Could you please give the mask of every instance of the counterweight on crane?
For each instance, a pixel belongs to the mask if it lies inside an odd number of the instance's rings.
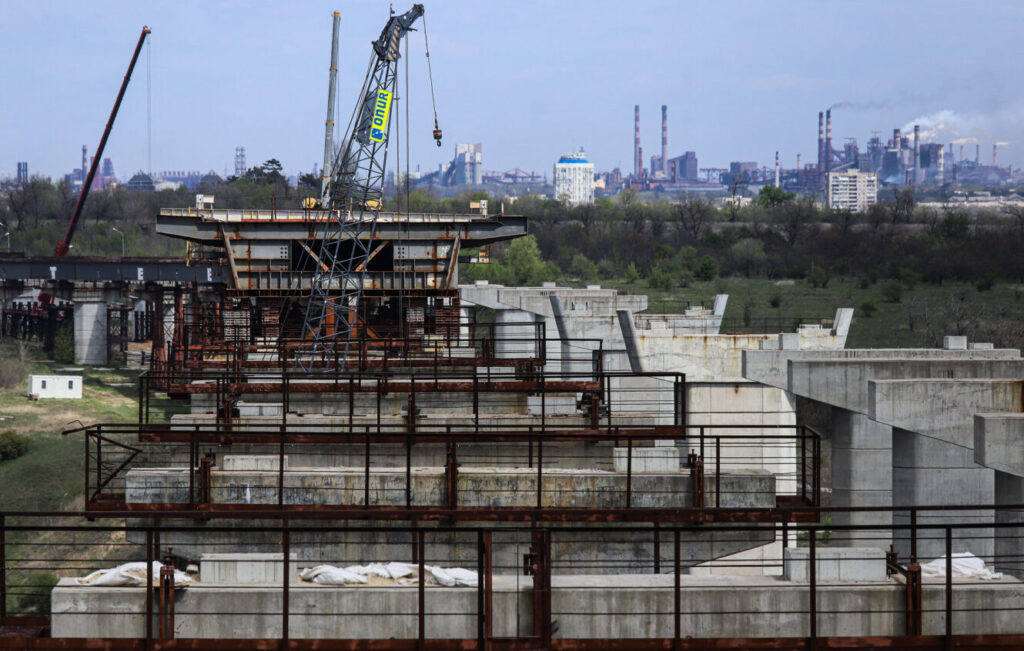
[[[358,311],[367,263],[370,257],[382,200],[392,103],[397,86],[399,50],[401,40],[424,13],[423,5],[415,4],[408,12],[398,15],[392,14],[377,40],[373,41],[368,72],[363,84],[352,126],[335,159],[327,193],[328,218],[315,251],[310,248],[310,256],[316,265],[303,325],[303,344],[296,358],[297,367],[310,372],[319,358],[336,359],[343,368],[357,327]],[[439,130],[434,137],[440,139]]]

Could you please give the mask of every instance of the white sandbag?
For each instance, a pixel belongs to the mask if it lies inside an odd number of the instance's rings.
[[[146,584],[146,562],[131,562],[112,568],[98,570],[84,577],[76,579],[76,583],[80,585],[101,586],[141,586]],[[175,586],[182,586],[194,583],[194,579],[185,573],[175,569],[174,574],[174,580]],[[152,574],[154,584],[158,582],[162,564],[156,560],[152,562]]]
[[[952,553],[951,565],[953,577],[989,580],[1001,579],[1003,574],[989,570],[983,560],[968,552]],[[946,577],[946,557],[944,556],[921,565],[923,577]]]
[[[426,566],[427,570],[438,584],[447,587],[459,586],[462,587],[476,587],[478,583],[477,573],[463,568],[443,568],[432,566]]]
[[[385,567],[390,578],[397,579],[416,575],[418,571],[418,566],[412,563],[390,562]]]
[[[364,584],[368,582],[367,576],[350,570],[350,569],[337,567],[328,565],[321,565],[305,569],[299,576],[304,580],[319,584],[326,585]]]

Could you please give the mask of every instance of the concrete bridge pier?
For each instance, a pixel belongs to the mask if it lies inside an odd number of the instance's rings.
[[[871,419],[863,414],[834,406],[831,411],[832,431],[832,505],[838,507],[893,506],[892,428]],[[873,512],[847,513],[833,513],[833,525],[880,525],[880,530],[849,532],[834,532],[832,538],[837,545],[861,546],[869,544],[873,546],[885,546],[892,542],[891,530],[892,512]]]

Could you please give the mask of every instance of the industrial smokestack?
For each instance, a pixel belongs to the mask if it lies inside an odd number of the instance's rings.
[[[980,143],[976,143],[976,151],[975,164],[976,166],[980,166]]]
[[[940,147],[938,151],[938,160],[937,181],[937,185],[942,186],[944,183],[944,156],[945,149]]]
[[[640,116],[639,105],[635,105],[635,124],[634,147],[634,176],[638,181],[642,175],[642,152],[640,148]]]
[[[902,148],[902,140],[901,131],[898,127],[893,130],[893,138],[894,148],[899,152]]]
[[[796,168],[798,172],[802,169],[801,162],[801,155],[802,154],[798,153],[796,159]]]
[[[831,116],[831,111],[830,109],[826,111],[826,141],[825,164],[825,170],[827,174],[830,171],[832,162],[832,139]]]
[[[643,151],[642,147],[638,146],[638,180],[643,184],[643,178],[644,174],[643,169]]]
[[[661,149],[661,170],[666,176],[668,173],[668,152],[667,129],[667,105],[662,105],[661,109],[662,115],[662,126]]]
[[[775,153],[775,177],[774,184],[776,188],[780,187],[780,174],[779,153],[777,150]]]
[[[824,116],[823,112],[819,112],[818,117],[819,125],[817,167],[819,178],[819,185],[824,183],[824,154],[825,150],[824,141]]]
[[[87,169],[87,147],[83,143],[82,148],[82,158],[80,174],[80,179],[84,189],[85,184]]]
[[[959,162],[963,163],[964,159],[964,146],[962,143],[959,147]]]
[[[997,160],[998,144],[993,144],[992,163],[992,167],[997,167]]]
[[[914,185],[921,183],[920,164],[920,132],[919,125],[914,125]]]

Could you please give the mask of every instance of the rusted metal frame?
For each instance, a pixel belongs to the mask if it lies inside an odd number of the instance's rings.
[[[167,556],[162,564],[159,575],[159,601],[158,620],[159,640],[174,639],[174,615],[175,601],[174,568],[171,557]]]
[[[214,460],[211,456],[207,455],[200,459],[200,494],[199,505],[206,506],[212,505],[212,468]]]
[[[363,504],[367,509],[370,505],[370,463],[371,449],[369,428],[367,428],[364,438],[364,474],[363,497]]]
[[[381,505],[365,506],[309,505],[288,504],[270,511],[265,505],[235,504],[199,504],[195,510],[183,512],[181,503],[99,503],[87,506],[88,517],[95,517],[101,512],[104,518],[123,513],[125,517],[136,517],[142,513],[180,514],[183,518],[222,516],[240,518],[280,517],[283,512],[296,517],[343,520],[463,522],[470,521],[503,522],[534,522],[649,523],[656,520],[666,523],[752,523],[815,522],[818,517],[817,513],[777,509],[730,509],[712,510],[690,507],[669,508],[647,507],[629,509],[610,507],[584,507],[578,508],[462,507],[452,510],[441,507],[417,507],[409,508]]]
[[[97,475],[97,486],[95,492],[89,497],[90,501],[98,499],[102,489],[108,485],[120,472],[129,465],[141,451],[141,449],[125,445],[97,434],[92,437],[96,439],[97,455],[96,465]],[[132,451],[131,455],[126,459],[105,479],[101,480],[101,444],[103,440],[107,442]]]
[[[285,444],[287,433],[287,410],[290,382],[289,376],[285,376],[285,381],[282,387],[282,423],[280,424],[278,454],[279,458],[278,479],[278,505],[283,507],[284,503],[285,477]]]
[[[718,509],[721,505],[721,451],[721,437],[715,437],[715,508]]]
[[[446,465],[445,472],[447,484],[447,502],[448,508],[454,510],[458,508],[458,471],[457,442],[454,440],[450,440],[447,446],[446,457]]]
[[[910,534],[911,538],[910,543],[910,563],[918,563],[917,554],[917,509],[912,508],[910,511]]]
[[[817,648],[817,583],[816,560],[816,538],[817,530],[814,526],[808,527],[809,543],[809,631],[808,648],[813,649]]]
[[[952,648],[952,618],[953,614],[952,607],[952,538],[952,528],[948,526],[945,529],[945,626],[944,647],[948,649]]]
[[[95,499],[100,492],[102,479],[102,425],[97,425],[95,436],[97,442],[96,447],[96,462],[95,466],[96,474],[96,489],[90,499]]]
[[[536,482],[537,486],[536,507],[540,511],[543,507],[542,497],[543,479],[543,439],[539,439],[537,442],[537,475]]]
[[[195,497],[195,483],[196,461],[197,454],[196,441],[196,436],[191,436],[189,443],[189,469],[188,473],[189,487],[189,498],[188,503],[190,508],[194,508],[196,504]]]
[[[922,571],[919,563],[910,563],[905,568],[905,607],[906,625],[905,632],[907,636],[919,636],[923,634],[922,619],[923,606],[922,595]]]
[[[799,427],[800,433],[799,437],[800,447],[800,496],[807,500],[808,496],[807,483],[807,431],[803,427]]]
[[[672,649],[676,650],[680,649],[681,631],[681,599],[680,582],[681,564],[680,541],[680,530],[676,528],[673,532],[673,631]]]
[[[485,572],[480,575],[480,580],[485,581],[484,630],[485,651],[489,651],[492,647],[493,629],[493,540],[492,531],[487,530],[483,532],[484,544]]]
[[[661,570],[661,557],[660,524],[658,521],[653,521],[653,551],[654,573],[660,574]]]
[[[289,649],[289,644],[290,584],[292,579],[291,573],[290,552],[290,541],[289,520],[286,518],[282,518],[282,559],[283,565],[282,598],[281,645],[281,649]]]
[[[537,529],[533,531],[535,550],[535,563],[533,576],[534,592],[534,634],[539,641],[542,649],[551,649],[552,627],[551,596],[551,556],[550,533],[547,529]]]
[[[627,440],[627,468],[626,479],[625,502],[625,508],[631,508],[632,476],[632,440],[631,438]]]
[[[811,503],[815,506],[821,506],[821,500],[821,436],[815,433],[813,437],[814,457],[814,471],[812,474],[812,480],[814,485],[813,496],[813,500]]]
[[[146,534],[146,574],[145,597],[145,649],[151,649],[153,640],[153,551],[154,533],[153,529],[147,529]]]
[[[411,456],[412,442],[412,437],[406,437],[406,460],[405,483],[405,504],[407,509],[411,508],[412,498]]]
[[[417,557],[419,582],[418,583],[417,632],[417,648],[422,649],[425,638],[425,586],[426,582],[425,563],[425,530],[421,529],[417,531],[417,548],[418,552]]]
[[[0,626],[3,625],[7,617],[7,579],[6,556],[6,516],[0,513]]]
[[[486,584],[485,551],[484,530],[478,528],[477,533],[477,598],[477,647],[478,651],[483,651],[486,647],[486,631],[485,600]]]

